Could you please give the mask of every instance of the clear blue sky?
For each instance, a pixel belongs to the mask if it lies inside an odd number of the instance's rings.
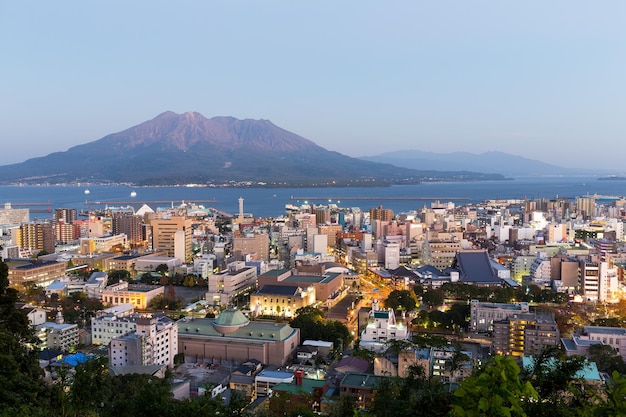
[[[471,152],[502,151],[569,167],[581,162],[591,167],[621,168],[626,152],[626,3],[622,1],[535,1],[513,2],[489,1],[165,1],[27,1],[7,0],[0,3],[0,164],[14,163],[89,142],[148,120],[169,109],[176,112],[197,111],[207,116],[267,119],[326,148],[352,156],[373,155],[394,150],[413,149],[437,152],[467,151]]]

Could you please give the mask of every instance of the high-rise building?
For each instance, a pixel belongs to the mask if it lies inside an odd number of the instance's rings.
[[[135,320],[135,331],[128,334],[111,340],[109,347],[110,366],[115,367],[157,365],[166,365],[173,368],[174,362],[174,357],[178,352],[178,326],[174,321],[166,317],[142,317]]]
[[[585,197],[580,197],[576,198],[576,209],[579,214],[583,216],[584,219],[590,219],[594,216],[595,212],[596,202],[594,197],[587,196]]]
[[[382,205],[380,205],[376,208],[370,208],[370,219],[373,220],[390,221],[393,219],[394,215],[393,210],[389,209],[384,209]]]
[[[319,225],[326,225],[331,223],[331,214],[330,210],[326,207],[313,207],[312,209],[312,213],[315,214],[316,219],[316,223]]]
[[[59,219],[54,226],[55,238],[58,243],[64,244],[74,240],[77,240],[79,236],[76,232],[77,230],[73,224],[67,224],[63,219]]]
[[[114,235],[119,234],[125,234],[127,237],[129,242],[134,245],[142,243],[144,241],[143,234],[143,220],[140,216],[123,214],[112,217],[112,232]]]
[[[34,251],[45,251],[49,253],[55,253],[55,236],[52,224],[47,222],[42,223],[25,223],[20,226],[18,243],[21,248],[29,248]]]
[[[57,223],[62,220],[65,224],[72,224],[77,218],[77,212],[75,208],[56,208],[54,214],[54,222]]]
[[[27,208],[22,208],[18,209],[12,208],[11,203],[6,203],[2,209],[0,209],[0,225],[18,225],[22,223],[28,223],[30,210]]]
[[[153,249],[159,251],[165,251],[167,256],[173,257],[176,256],[176,241],[181,238],[176,239],[176,232],[180,231],[184,232],[184,259],[180,259],[186,262],[191,262],[192,256],[192,220],[181,216],[173,216],[168,219],[152,219],[150,223],[152,227],[152,237]]]
[[[253,234],[248,234],[244,236],[237,236],[233,238],[233,251],[241,251],[242,255],[256,253],[258,256],[258,260],[269,261],[269,247],[270,241],[268,233],[255,233]]]

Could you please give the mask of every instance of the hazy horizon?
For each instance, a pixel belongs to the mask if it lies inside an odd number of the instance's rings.
[[[408,149],[440,153],[497,151],[571,168],[583,162],[586,167],[622,170],[626,127],[620,120],[626,94],[622,76],[626,61],[622,50],[626,39],[621,20],[626,4],[614,1],[592,4],[580,1],[528,2],[511,4],[480,1],[471,3],[393,2],[232,2],[190,1],[183,4],[140,0],[130,3],[113,0],[109,2],[29,3],[5,3],[0,17],[4,64],[0,69],[3,100],[0,106],[0,165],[14,164],[90,142],[137,125],[167,110],[178,112],[197,111],[207,117],[232,116],[241,119],[268,119],[280,127],[304,137],[329,150],[356,157]]]

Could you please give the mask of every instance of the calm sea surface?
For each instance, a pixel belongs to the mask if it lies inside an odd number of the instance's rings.
[[[182,202],[196,203],[231,213],[238,213],[238,197],[244,198],[244,211],[258,217],[275,217],[285,213],[285,204],[300,205],[304,203],[328,204],[330,200],[341,207],[360,207],[365,210],[380,205],[398,212],[405,212],[418,209],[436,200],[453,201],[458,205],[490,199],[502,199],[573,198],[586,195],[626,196],[626,181],[615,180],[611,181],[599,180],[595,177],[535,177],[500,181],[435,183],[374,188],[217,188],[183,187],[140,187],[91,185],[71,186],[0,186],[0,204],[11,203],[16,208],[35,203],[46,203],[40,206],[28,206],[33,210],[43,210],[59,208],[75,208],[79,210],[104,207],[104,203],[115,206],[132,205],[136,208],[146,202],[153,208],[178,205]],[[51,214],[31,212],[31,218],[48,218]],[[99,201],[100,205],[86,204]],[[209,203],[201,200],[216,200]]]

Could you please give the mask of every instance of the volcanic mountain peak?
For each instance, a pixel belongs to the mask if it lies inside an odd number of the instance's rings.
[[[286,185],[346,184],[362,185],[416,182],[425,177],[440,177],[432,172],[424,172],[356,159],[326,150],[311,141],[276,126],[267,120],[241,120],[231,117],[216,117],[208,119],[199,113],[191,112],[180,114],[168,111],[146,122],[95,141],[76,146],[64,152],[56,152],[44,157],[27,160],[22,163],[0,167],[0,181],[11,182],[55,181],[61,183],[80,181],[124,182],[145,185],[166,185],[190,183],[250,182]],[[457,178],[457,174],[445,174],[446,178]],[[468,178],[467,173],[462,173],[461,178]]]
[[[249,150],[272,151],[294,151],[310,149],[317,147],[313,142],[278,127],[267,120],[240,120],[233,117],[216,117],[209,119],[196,112],[188,112],[181,114],[167,111],[150,120],[120,132],[109,135],[100,140],[120,153],[135,148],[156,145],[162,148],[187,151],[192,149],[196,146],[210,146],[216,149],[224,149],[233,150],[244,148]]]

